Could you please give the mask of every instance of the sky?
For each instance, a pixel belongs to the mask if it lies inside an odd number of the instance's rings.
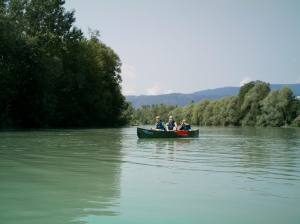
[[[74,9],[76,20],[75,24],[88,38],[88,28],[100,31],[100,40],[114,50],[119,56],[122,62],[122,90],[124,95],[153,95],[171,93],[190,93],[202,90],[228,86],[240,86],[252,80],[259,80],[274,84],[287,84],[300,83],[300,0],[147,0],[66,0],[65,7],[67,11]]]

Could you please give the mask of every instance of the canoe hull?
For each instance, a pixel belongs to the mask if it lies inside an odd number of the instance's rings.
[[[137,128],[137,132],[138,138],[195,138],[199,137],[199,131],[198,129],[189,131],[168,131],[170,132],[164,131],[158,131],[149,129]]]

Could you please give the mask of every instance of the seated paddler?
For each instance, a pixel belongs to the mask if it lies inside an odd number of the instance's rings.
[[[191,127],[189,123],[188,124],[186,120],[183,120],[181,125],[180,126],[179,130],[183,130],[187,131],[191,130]]]
[[[160,116],[156,116],[156,122],[155,129],[150,128],[153,130],[158,130],[165,131],[165,123],[161,120]]]
[[[170,115],[168,123],[166,125],[166,130],[169,131],[177,130],[177,124],[172,115],[171,117]]]

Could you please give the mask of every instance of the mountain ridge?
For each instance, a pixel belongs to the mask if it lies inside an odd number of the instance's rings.
[[[227,97],[238,94],[240,87],[221,87],[219,88],[203,90],[191,93],[186,94],[180,93],[175,93],[155,95],[141,95],[137,96],[129,95],[131,96],[126,96],[126,100],[131,102],[134,108],[139,108],[144,105],[161,104],[161,103],[174,105],[181,106],[187,105],[189,102],[193,101],[197,103],[204,99],[214,100],[224,98],[222,97]],[[278,90],[284,86],[288,86],[292,89],[294,96],[300,96],[300,83],[298,84],[270,84],[270,88]]]

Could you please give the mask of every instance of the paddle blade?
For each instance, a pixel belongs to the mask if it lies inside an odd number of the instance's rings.
[[[180,130],[176,130],[175,133],[182,136],[188,136],[188,131]]]

